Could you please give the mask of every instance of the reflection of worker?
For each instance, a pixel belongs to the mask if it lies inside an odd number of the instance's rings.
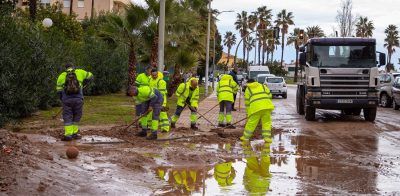
[[[250,79],[247,83],[247,88],[245,92],[245,100],[247,117],[248,119],[244,131],[243,135],[240,139],[243,141],[249,141],[260,120],[261,120],[262,124],[262,134],[264,141],[270,143],[272,142],[271,135],[271,126],[272,122],[271,113],[274,108],[274,106],[271,100],[272,96],[267,86],[254,81],[254,79]]]
[[[223,187],[232,185],[232,183],[234,179],[236,176],[236,172],[232,165],[232,162],[226,162],[224,163],[218,164],[214,166],[214,177],[218,184]]]
[[[270,143],[264,143],[263,150],[261,154],[260,159],[255,155],[249,142],[242,143],[244,152],[246,155],[246,166],[243,178],[243,182],[245,189],[251,193],[251,194],[264,195],[268,192],[270,184],[271,175],[269,171],[270,163],[270,158],[269,153]]]
[[[189,192],[193,192],[195,190],[195,186],[197,178],[197,172],[193,170],[186,171],[186,170],[181,171],[175,170],[176,171],[172,171],[172,175],[174,180],[175,180],[176,186],[177,184],[179,188],[183,188],[187,191]]]

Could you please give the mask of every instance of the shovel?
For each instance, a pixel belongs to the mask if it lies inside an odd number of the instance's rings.
[[[147,111],[143,114],[141,115],[137,118],[129,125],[123,130],[125,131],[131,126],[138,122],[141,118],[147,115],[150,111],[149,109],[148,111]]]

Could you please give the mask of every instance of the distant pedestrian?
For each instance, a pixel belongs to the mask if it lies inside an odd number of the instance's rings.
[[[272,95],[270,91],[266,85],[259,83],[250,78],[247,82],[247,87],[245,93],[245,101],[247,117],[247,122],[244,131],[243,135],[240,139],[243,141],[249,141],[260,120],[262,124],[262,136],[265,142],[270,143],[272,142],[271,135],[271,130],[272,122],[271,113],[274,108],[272,101]]]
[[[83,88],[91,81],[93,77],[92,73],[86,71],[82,69],[75,69],[73,65],[68,62],[65,66],[66,71],[62,72],[59,76],[57,80],[57,84],[56,89],[62,102],[63,106],[63,114],[62,112],[64,123],[64,136],[62,137],[62,141],[70,141],[73,139],[80,139],[81,137],[79,130],[79,123],[82,116],[83,102]]]
[[[235,67],[229,72],[229,75],[231,75],[233,79],[236,83],[237,84],[239,84],[237,76],[238,71],[238,67],[237,66],[233,66]],[[237,91],[237,90],[233,92],[233,96],[232,111],[236,111],[235,107],[234,107],[236,99]]]

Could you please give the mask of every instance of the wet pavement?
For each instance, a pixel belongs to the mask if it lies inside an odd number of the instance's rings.
[[[194,132],[187,129],[189,112],[185,110],[177,124],[179,128],[169,133],[160,135],[161,141],[150,141],[135,137],[133,133],[124,131],[119,132],[115,127],[94,129],[88,128],[82,132],[84,136],[82,140],[69,143],[63,143],[51,136],[30,134],[29,138],[33,143],[38,156],[33,158],[37,163],[30,173],[16,180],[26,189],[12,189],[7,195],[33,194],[38,189],[43,189],[42,194],[105,195],[246,195],[250,194],[265,195],[286,195],[305,194],[312,195],[331,194],[350,195],[359,194],[400,195],[400,134],[399,111],[395,111],[390,108],[379,108],[375,123],[365,121],[363,116],[346,116],[337,111],[317,110],[316,121],[311,122],[296,113],[295,100],[295,86],[289,86],[287,99],[277,98],[273,99],[276,109],[273,113],[273,141],[269,146],[257,137],[249,143],[241,143],[238,139],[242,132],[245,122],[238,123],[236,129],[226,130],[223,134],[210,131],[213,126],[203,118],[199,120],[201,132]],[[216,104],[216,96],[212,95],[200,104],[199,113],[207,113],[206,118],[215,123],[218,113],[218,107],[211,110]],[[80,152],[77,160],[68,160],[65,156],[65,149],[70,145],[78,147]],[[242,99],[240,110],[233,113],[233,122],[237,122],[245,116]]]
[[[286,195],[301,194],[400,194],[400,150],[400,124],[397,117],[400,113],[389,108],[379,108],[376,123],[366,122],[362,116],[346,116],[337,111],[317,110],[317,120],[313,122],[306,121],[303,116],[297,115],[295,107],[295,86],[289,86],[288,100],[279,98],[273,99],[276,109],[273,114],[273,127],[280,131],[274,133],[273,142],[270,147],[270,164],[262,164],[262,160],[267,158],[260,153],[263,149],[263,141],[252,141],[253,151],[259,156],[251,157],[247,156],[239,142],[230,148],[234,158],[230,159],[223,158],[218,164],[229,163],[234,173],[232,177],[227,177],[225,183],[220,183],[215,171],[215,166],[195,167],[171,167],[164,169],[166,175],[160,176],[157,167],[153,173],[166,183],[164,187],[154,192],[156,194],[166,194],[183,193],[197,195],[233,195],[255,193],[282,194]],[[252,181],[247,179],[246,173],[250,160],[258,162],[258,171],[268,171],[269,175],[260,175]],[[173,175],[180,172],[186,173],[187,183],[175,179]],[[216,152],[221,151],[221,146],[212,145],[204,149]],[[252,189],[251,182],[255,187],[258,183],[264,185]],[[189,174],[194,173],[195,178]]]

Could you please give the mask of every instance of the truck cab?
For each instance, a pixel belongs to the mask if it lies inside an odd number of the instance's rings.
[[[316,109],[320,109],[341,110],[344,114],[353,115],[359,115],[363,110],[364,118],[368,121],[375,121],[378,103],[378,98],[379,76],[377,62],[376,43],[375,39],[369,38],[314,38],[309,40],[301,49],[300,58],[300,66],[305,67],[305,76],[298,85],[296,99],[297,112],[305,115],[305,120],[314,120]],[[379,66],[385,64],[386,55],[379,52]]]

